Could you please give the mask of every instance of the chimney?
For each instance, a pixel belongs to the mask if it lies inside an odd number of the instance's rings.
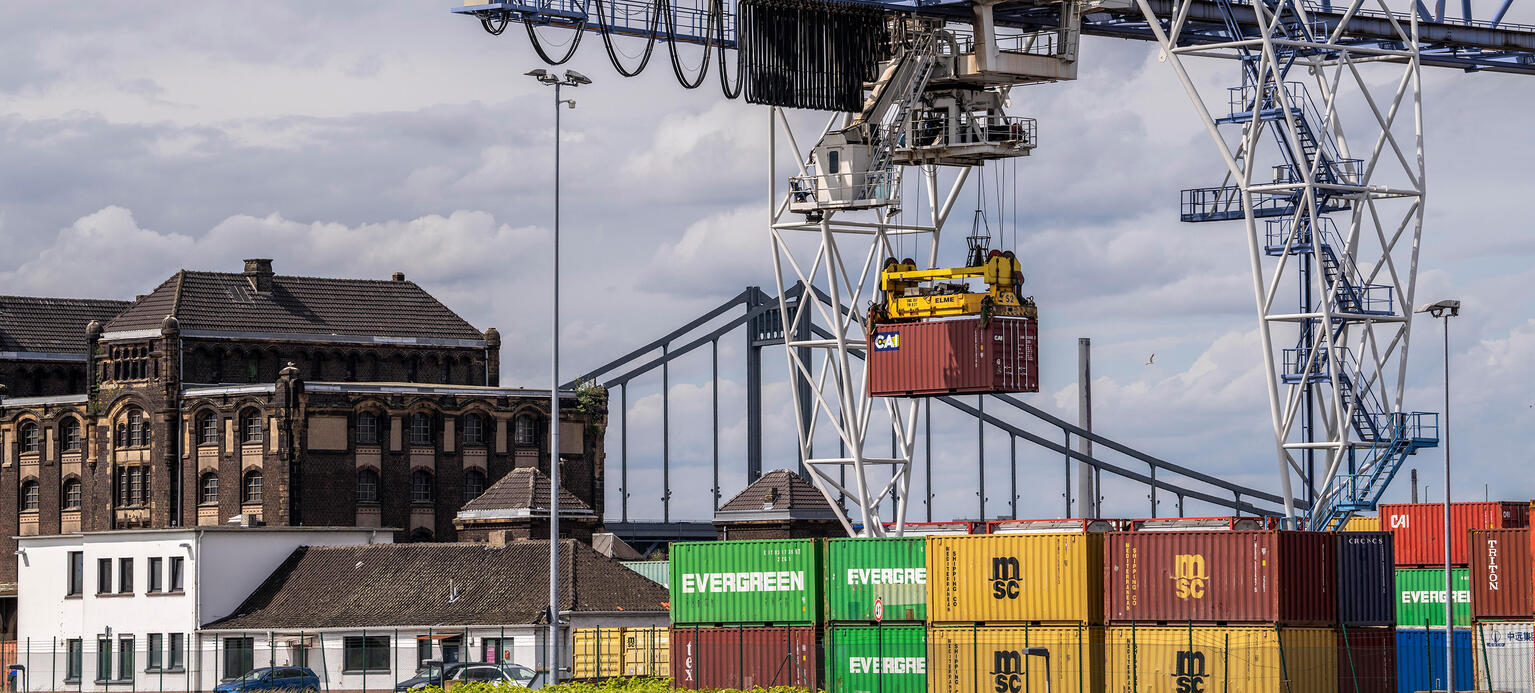
[[[405,274],[402,272],[395,272],[392,276],[392,281],[397,282],[405,282]]]
[[[255,291],[259,293],[270,293],[273,289],[273,281],[274,273],[271,259],[254,258],[244,260],[244,273]]]

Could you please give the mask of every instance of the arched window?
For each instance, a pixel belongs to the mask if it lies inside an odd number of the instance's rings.
[[[463,501],[466,502],[476,498],[484,493],[486,486],[486,478],[484,473],[477,469],[471,469],[465,472],[463,484]]]
[[[431,504],[433,500],[433,479],[431,473],[423,469],[418,469],[411,474],[411,503],[416,504]]]
[[[82,489],[81,482],[77,479],[73,478],[69,478],[64,481],[62,491],[62,509],[66,511],[81,509],[82,503]]]
[[[60,433],[60,439],[62,443],[64,452],[79,452],[82,448],[81,425],[79,420],[74,418],[66,418],[61,423],[59,427]]]
[[[150,434],[146,419],[142,410],[133,407],[125,413],[123,421],[117,428],[118,447],[144,447],[149,444]]]
[[[531,414],[522,414],[515,419],[514,434],[514,440],[516,445],[537,445],[537,431],[535,419]]]
[[[210,472],[205,474],[200,478],[199,489],[199,503],[205,505],[215,505],[218,503],[219,487],[219,478],[216,473]]]
[[[36,423],[28,422],[21,426],[19,435],[21,451],[23,453],[38,453],[40,449],[39,432],[39,428]]]
[[[484,445],[484,417],[477,413],[471,413],[464,416],[463,427],[463,445]]]
[[[374,445],[378,443],[378,417],[372,412],[363,411],[357,414],[356,431],[356,442],[360,445]]]
[[[378,502],[379,476],[377,472],[371,469],[362,469],[357,472],[356,493],[356,499],[358,503],[366,503],[370,504]]]
[[[409,427],[409,441],[412,446],[427,446],[432,445],[432,424],[431,417],[422,411],[411,415]]]
[[[264,420],[259,410],[249,409],[240,414],[242,444],[246,445],[259,444],[264,441]]]
[[[197,415],[197,439],[199,445],[217,445],[219,441],[219,417],[212,410]]]
[[[25,512],[28,511],[37,511],[40,507],[40,494],[38,482],[30,480],[23,483],[21,489],[20,509]]]
[[[263,492],[263,477],[262,472],[255,470],[246,473],[243,480],[243,502],[248,504],[261,503]]]

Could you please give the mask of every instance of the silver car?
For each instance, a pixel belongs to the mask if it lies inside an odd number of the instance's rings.
[[[513,686],[529,688],[543,688],[542,677],[532,669],[521,665],[511,664],[470,663],[459,668],[450,675],[449,685],[460,682],[476,682],[494,684],[508,684]]]

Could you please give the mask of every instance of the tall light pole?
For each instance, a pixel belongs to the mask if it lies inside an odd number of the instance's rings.
[[[559,423],[559,268],[560,206],[560,106],[575,107],[575,101],[562,99],[561,88],[590,84],[591,80],[572,70],[566,70],[562,78],[543,69],[535,69],[525,73],[543,84],[554,87],[555,141],[554,180],[554,226],[552,260],[552,310],[550,424],[550,504],[549,591],[547,653],[548,683],[557,683],[559,675],[560,632],[559,617],[559,557],[560,551],[559,518],[560,464]]]
[[[1451,548],[1453,540],[1451,530],[1450,463],[1450,445],[1448,433],[1450,420],[1449,389],[1449,362],[1448,319],[1459,315],[1460,300],[1447,299],[1418,307],[1416,313],[1429,313],[1434,318],[1441,318],[1443,322],[1444,356],[1444,406],[1443,423],[1440,429],[1440,438],[1444,451],[1444,486],[1445,490],[1443,510],[1443,549],[1445,596],[1446,670],[1447,681],[1445,690],[1449,693],[1454,693],[1453,608],[1454,598],[1451,574]]]

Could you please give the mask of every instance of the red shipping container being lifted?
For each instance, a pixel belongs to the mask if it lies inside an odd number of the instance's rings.
[[[950,319],[911,323],[888,323],[877,326],[868,339],[868,388],[871,396],[908,396],[1006,392],[1038,392],[1038,323],[1034,318],[992,317],[987,321],[977,318]]]
[[[1470,572],[1471,614],[1474,619],[1530,619],[1535,611],[1535,595],[1533,595],[1530,536],[1529,529],[1489,529],[1470,531]]]
[[[673,627],[670,632],[670,661],[673,686],[680,689],[747,689],[783,686],[819,690],[822,684],[820,655],[816,627]]]
[[[1105,543],[1105,611],[1110,622],[1173,622],[1273,623],[1287,625],[1332,625],[1337,619],[1335,540],[1332,533],[1283,531],[1139,532],[1111,532]]]
[[[1393,532],[1395,557],[1398,566],[1442,567],[1444,562],[1443,547],[1443,504],[1423,503],[1419,504],[1384,504],[1380,506],[1381,529]],[[1501,502],[1451,503],[1451,563],[1455,566],[1467,566],[1469,561],[1468,532],[1473,529],[1524,528],[1529,526],[1529,506],[1523,503]]]

